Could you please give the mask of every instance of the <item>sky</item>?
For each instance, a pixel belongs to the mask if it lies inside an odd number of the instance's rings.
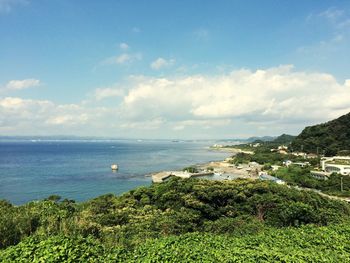
[[[224,139],[266,135],[297,134],[306,126],[324,122],[350,112],[350,1],[337,1],[217,0],[141,0],[137,1],[121,0],[74,0],[0,0],[0,135],[58,135],[97,136],[122,138],[183,139]]]

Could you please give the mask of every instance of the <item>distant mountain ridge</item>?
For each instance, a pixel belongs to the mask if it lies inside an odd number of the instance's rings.
[[[248,143],[261,143],[270,145],[281,144],[289,144],[297,137],[292,135],[286,134],[282,134],[282,135],[275,137],[271,136],[257,137],[252,137],[248,139],[247,140]],[[251,139],[256,139],[253,141],[251,141]]]
[[[350,112],[336,119],[320,124],[306,127],[294,140],[292,143],[292,147],[294,151],[302,151],[310,153],[315,153],[324,154],[328,156],[344,153],[350,154]]]
[[[274,136],[263,136],[259,137],[257,136],[253,136],[255,137],[250,137],[244,140],[244,141],[248,143],[260,141],[262,142],[266,142],[275,140],[278,137]]]
[[[283,134],[277,137],[277,138],[273,140],[274,143],[285,144],[289,144],[293,142],[293,141],[296,137],[297,136],[287,134]]]

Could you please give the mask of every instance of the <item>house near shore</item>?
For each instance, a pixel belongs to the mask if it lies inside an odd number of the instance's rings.
[[[314,170],[310,172],[312,176],[318,179],[322,179],[327,180],[332,173],[336,173],[341,175],[348,176],[350,175],[350,156],[335,156],[331,157],[323,157],[320,162],[321,164],[321,171],[319,170]]]
[[[265,172],[259,172],[259,179],[261,180],[268,181],[272,181],[278,184],[280,184],[284,185],[285,183],[286,182],[276,177],[270,175]]]
[[[307,154],[303,152],[292,152],[292,155],[299,157],[301,157],[306,158],[307,156]]]
[[[308,153],[306,157],[309,159],[318,158],[318,155],[317,154],[309,153],[309,155]]]
[[[321,158],[321,166],[323,171],[330,174],[335,172],[336,173],[343,175],[350,175],[350,156],[334,156],[332,157],[325,157]]]
[[[330,173],[322,171],[314,170],[312,171],[310,171],[311,176],[312,176],[317,179],[320,179],[327,180],[330,175]]]
[[[289,160],[285,160],[284,162],[283,160],[283,165],[287,167],[291,165],[293,162]]]
[[[276,149],[272,149],[269,151],[274,152],[278,152],[276,153],[287,155],[288,153],[288,147],[284,145],[282,145],[278,146]]]
[[[306,166],[310,166],[310,163],[308,162],[293,162],[290,160],[285,160],[287,161],[283,161],[283,165],[287,167],[289,167],[291,165],[299,166],[303,168],[308,167]]]
[[[302,167],[303,168],[310,166],[310,163],[308,162],[294,162],[291,164]]]
[[[284,145],[280,145],[279,147],[278,145],[278,150],[288,150],[288,147]]]

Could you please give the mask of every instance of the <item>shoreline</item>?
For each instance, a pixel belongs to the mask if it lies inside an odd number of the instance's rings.
[[[215,147],[211,146],[207,148],[214,151],[219,151],[231,153],[236,153],[234,154],[241,153],[250,154],[254,154],[254,152],[250,151],[243,150],[238,148],[228,147]]]
[[[219,161],[210,161],[205,163],[190,165],[198,171],[192,173],[187,171],[181,170],[165,171],[155,172],[144,176],[152,177],[152,183],[161,183],[173,176],[183,178],[199,177],[210,176],[217,176],[212,180],[223,180],[227,179],[231,180],[241,178],[248,179],[257,179],[261,170],[262,165],[255,163],[236,165],[231,162],[236,154],[241,152],[249,154],[252,154],[252,152],[244,151],[240,149],[236,148],[216,147],[207,147],[207,149],[214,151],[223,151],[232,154],[223,160]]]

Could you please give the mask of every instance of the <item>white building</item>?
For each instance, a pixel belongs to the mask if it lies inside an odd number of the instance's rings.
[[[270,175],[265,172],[259,172],[259,179],[261,180],[265,180],[272,181],[278,184],[284,185],[285,183],[286,182],[276,177]]]
[[[307,154],[303,152],[293,152],[292,155],[300,157],[302,157],[306,158],[307,156]]]
[[[279,147],[278,145],[278,150],[288,150],[288,147],[284,145],[280,145]]]
[[[314,171],[310,171],[311,176],[316,177],[314,178],[320,179],[327,180],[330,175],[330,173],[322,171],[312,170]]]
[[[323,157],[321,160],[321,165],[322,169],[324,172],[333,173],[333,172],[344,175],[350,175],[350,156],[335,156],[333,157]]]
[[[283,161],[283,165],[287,167],[292,164],[293,164],[293,162],[289,160],[285,160],[287,161]]]
[[[303,168],[311,165],[310,164],[309,162],[293,162],[293,165],[295,165],[299,166]]]
[[[253,144],[250,144],[250,146],[255,148],[261,146],[261,143],[257,143]]]
[[[276,171],[282,166],[277,165],[271,165],[272,171]]]

